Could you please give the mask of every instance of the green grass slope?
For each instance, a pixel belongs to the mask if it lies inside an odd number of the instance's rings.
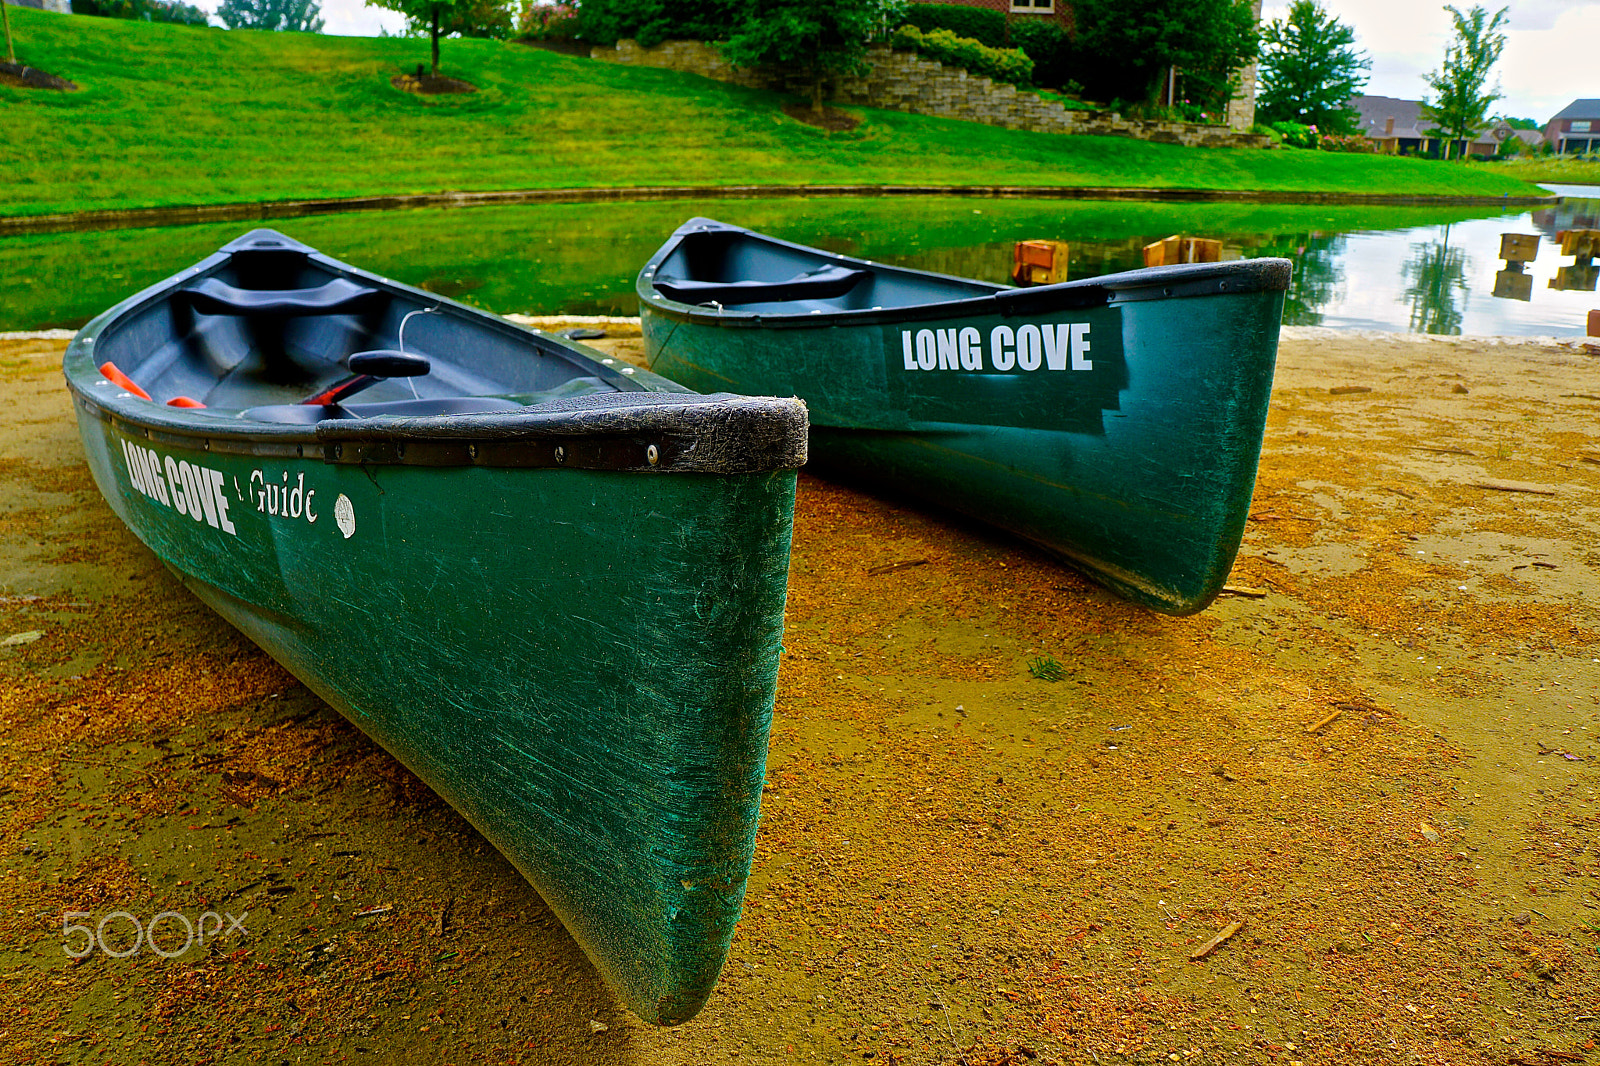
[[[425,99],[393,89],[388,79],[426,59],[426,41],[217,30],[53,14],[18,7],[11,12],[20,60],[78,83],[72,94],[0,86],[0,215],[110,208],[439,191],[550,187],[775,183],[907,183],[1152,186],[1441,195],[1526,195],[1531,187],[1486,167],[1314,152],[1186,149],[1129,140],[1022,133],[977,124],[865,109],[857,129],[832,135],[783,117],[780,97],[685,75],[567,57],[503,42],[454,40],[443,42],[444,73],[473,82],[479,93]]]

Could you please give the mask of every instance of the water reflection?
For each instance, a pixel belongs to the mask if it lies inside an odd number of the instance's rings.
[[[1412,244],[1412,257],[1402,266],[1402,276],[1406,283],[1400,300],[1409,306],[1411,332],[1459,336],[1464,316],[1459,301],[1466,301],[1469,291],[1467,272],[1471,260],[1463,251],[1450,247],[1450,226],[1445,225],[1441,241]]]
[[[407,283],[502,313],[635,314],[634,273],[675,227],[692,215],[712,216],[804,244],[884,262],[1005,283],[1017,239],[1068,241],[1070,277],[1091,277],[1140,267],[1144,245],[1174,234],[1221,239],[1225,258],[1283,256],[1296,264],[1284,314],[1287,324],[1477,334],[1580,334],[1593,296],[1549,285],[1595,285],[1549,238],[1559,229],[1594,227],[1600,208],[1600,188],[1594,197],[1535,212],[1450,208],[1112,203],[945,198],[752,200],[423,210],[284,220],[277,228],[329,254]],[[0,291],[0,330],[79,326],[120,299],[200,259],[248,227],[230,224],[0,238],[10,276]],[[1538,258],[1529,265],[1531,299],[1494,299],[1499,236],[1507,232],[1541,233]]]

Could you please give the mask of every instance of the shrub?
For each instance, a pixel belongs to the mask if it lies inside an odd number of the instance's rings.
[[[1272,128],[1282,135],[1284,143],[1294,147],[1312,149],[1317,148],[1319,141],[1319,136],[1316,125],[1309,126],[1287,121],[1272,124]]]
[[[578,36],[591,44],[610,45],[623,38],[633,38],[642,46],[651,47],[669,39],[716,41],[725,39],[731,29],[743,21],[747,6],[730,0],[589,0],[578,7]]]
[[[1021,20],[1011,28],[1011,43],[1025,53],[1034,62],[1033,82],[1038,85],[1060,88],[1067,92],[1069,84],[1076,85],[1072,80],[1074,57],[1070,35],[1057,24],[1040,19]]]
[[[1322,150],[1353,153],[1375,153],[1377,149],[1376,142],[1362,134],[1341,135],[1337,134],[1325,134],[1320,137],[1319,146]]]
[[[206,12],[192,5],[164,0],[72,0],[72,12],[76,14],[112,18],[173,23],[197,26],[209,25],[209,17]]]
[[[521,0],[516,16],[516,36],[525,40],[548,41],[571,41],[577,38],[580,25],[578,14],[574,6],[564,3],[537,3]]]
[[[907,9],[904,22],[924,32],[943,29],[951,31],[958,36],[973,39],[989,47],[1000,49],[1019,42],[1008,39],[1005,14],[997,11],[954,4],[910,4]]]
[[[969,38],[963,38],[948,30],[936,29],[925,34],[912,25],[902,27],[891,36],[891,46],[911,50],[949,66],[965,69],[971,74],[988,77],[996,81],[1022,86],[1030,84],[1033,71],[1033,61],[1019,49],[995,49]]]

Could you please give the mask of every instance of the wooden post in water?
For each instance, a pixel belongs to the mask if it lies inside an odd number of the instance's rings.
[[[1014,264],[1011,275],[1013,283],[1019,286],[1031,286],[1053,284],[1068,281],[1068,246],[1067,242],[1048,240],[1031,240],[1016,243],[1014,247]]]
[[[1143,250],[1144,263],[1146,267],[1192,263],[1219,262],[1221,257],[1221,240],[1200,238],[1184,238],[1178,234],[1145,246]]]
[[[1496,274],[1495,285],[1492,293],[1494,297],[1531,301],[1532,276],[1525,272],[1525,264],[1537,258],[1540,236],[1523,234],[1502,234],[1499,255],[1505,261],[1505,267]]]
[[[1600,230],[1582,229],[1558,232],[1557,237],[1560,242],[1562,255],[1571,255],[1575,257],[1573,265],[1558,268],[1556,277],[1550,280],[1549,287],[1560,290],[1595,291],[1600,280],[1600,267],[1596,267],[1593,262],[1595,256],[1600,254]]]

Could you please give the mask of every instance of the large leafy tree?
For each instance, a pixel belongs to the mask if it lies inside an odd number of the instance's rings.
[[[1235,84],[1235,73],[1258,56],[1259,36],[1250,0],[1073,0],[1079,52],[1084,56],[1090,89],[1103,98],[1115,97],[1155,104],[1171,68],[1177,68],[1184,75],[1187,94],[1193,102],[1225,106]]]
[[[1272,21],[1263,28],[1257,115],[1265,122],[1289,121],[1316,126],[1322,131],[1345,134],[1354,132],[1359,115],[1347,102],[1365,86],[1372,61],[1356,48],[1354,30],[1330,15],[1317,0],[1293,0],[1285,19]]]
[[[1489,87],[1489,77],[1506,43],[1506,35],[1500,30],[1507,20],[1507,7],[1491,16],[1482,6],[1475,6],[1465,14],[1453,6],[1446,6],[1454,21],[1455,37],[1447,48],[1441,69],[1424,77],[1432,93],[1423,100],[1423,113],[1446,139],[1445,154],[1449,157],[1451,143],[1457,140],[1470,141],[1485,124],[1488,110],[1502,95]]]
[[[754,0],[722,48],[729,61],[740,67],[789,66],[805,70],[812,87],[812,107],[821,112],[825,83],[830,76],[854,73],[864,70],[867,47],[904,9],[896,0]]]
[[[320,33],[324,25],[317,0],[222,0],[216,12],[217,17],[230,29],[250,29]]]

